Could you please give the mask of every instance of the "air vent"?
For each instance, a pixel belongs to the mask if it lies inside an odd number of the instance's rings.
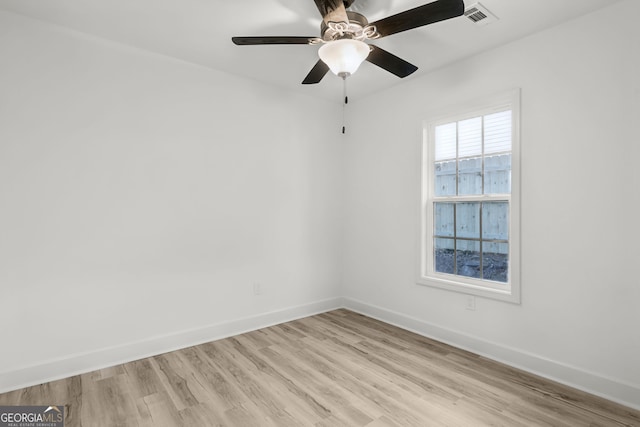
[[[465,11],[464,14],[467,18],[475,24],[481,26],[487,25],[498,20],[497,16],[492,13],[484,6],[478,2],[468,6]]]

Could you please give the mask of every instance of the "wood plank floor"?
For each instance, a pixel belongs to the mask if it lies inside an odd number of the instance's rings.
[[[540,378],[346,310],[338,310],[138,361],[0,395],[0,405],[65,405],[65,426],[369,426],[640,426],[640,412]]]

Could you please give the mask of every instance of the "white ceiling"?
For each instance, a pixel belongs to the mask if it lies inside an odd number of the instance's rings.
[[[230,37],[258,35],[318,36],[321,18],[312,0],[7,0],[0,0],[0,9],[13,12],[57,24],[97,36],[208,67],[221,70],[321,97],[340,99],[342,92],[340,79],[329,73],[319,85],[300,85],[302,80],[317,60],[317,46],[296,45],[284,46],[235,46]],[[499,17],[499,21],[483,27],[461,17],[379,39],[375,44],[418,66],[419,70],[404,80],[409,80],[450,63],[615,3],[620,0],[481,0],[482,4]],[[400,83],[404,81],[366,61],[348,81],[350,97],[361,97]],[[370,22],[429,2],[429,0],[356,0],[351,9],[364,14]],[[466,0],[468,6],[476,0]]]

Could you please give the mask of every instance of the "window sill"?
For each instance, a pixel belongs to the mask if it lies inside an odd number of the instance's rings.
[[[506,285],[502,288],[497,287],[493,288],[485,286],[481,286],[450,279],[447,277],[423,276],[418,278],[417,284],[420,285],[438,288],[460,293],[482,297],[516,304],[521,304],[519,292],[514,291],[519,287],[512,285]]]

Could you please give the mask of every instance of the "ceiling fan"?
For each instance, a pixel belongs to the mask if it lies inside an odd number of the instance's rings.
[[[295,44],[322,45],[318,52],[320,58],[301,84],[315,84],[320,82],[329,70],[344,79],[355,72],[364,60],[374,64],[401,78],[405,77],[416,71],[418,67],[374,45],[364,42],[368,40],[374,40],[404,31],[464,15],[464,0],[438,0],[382,19],[370,24],[363,14],[345,10],[356,0],[313,0],[323,18],[320,37],[290,36],[232,37],[232,41],[237,45],[272,45]]]

